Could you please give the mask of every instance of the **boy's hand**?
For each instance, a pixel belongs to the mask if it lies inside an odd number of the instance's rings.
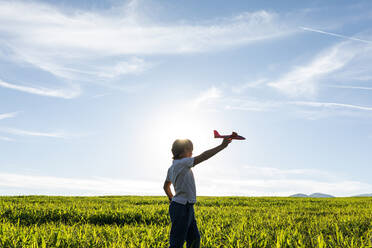
[[[224,148],[228,146],[229,142],[230,144],[232,140],[231,138],[224,138],[222,142],[221,146],[225,147]]]

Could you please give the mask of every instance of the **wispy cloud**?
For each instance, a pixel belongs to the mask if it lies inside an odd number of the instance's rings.
[[[351,196],[366,192],[372,192],[372,185],[358,181],[346,180],[332,181],[334,182],[320,181],[315,179],[311,180],[287,179],[255,179],[239,180],[222,178],[220,179],[213,178],[215,179],[204,180],[199,188],[200,195],[230,195],[253,196],[288,196],[297,193],[302,193],[309,194],[319,192],[330,194],[337,196]]]
[[[194,106],[202,107],[203,103],[207,103],[212,104],[214,108],[222,110],[234,110],[258,112],[262,112],[275,111],[279,109],[284,109],[287,113],[291,111],[305,113],[307,108],[316,108],[321,109],[322,115],[324,117],[335,113],[348,115],[350,111],[372,111],[372,106],[365,106],[347,103],[337,102],[315,101],[301,101],[265,100],[253,98],[248,98],[236,97],[230,94],[225,94],[222,98],[222,89],[221,89],[214,86],[204,92],[202,92],[198,98],[194,99]],[[287,108],[290,106],[296,106],[300,109],[294,108]],[[333,111],[328,113],[324,109]],[[311,115],[314,116],[314,110]]]
[[[121,75],[132,74],[139,74],[150,68],[152,65],[149,63],[144,61],[144,59],[134,57],[126,61],[121,61],[112,66],[106,66],[98,67],[96,72],[92,74],[96,75],[100,77],[108,78],[112,78],[117,77]]]
[[[257,80],[251,81],[243,84],[237,85],[232,86],[231,88],[232,92],[237,93],[239,94],[248,89],[252,88],[256,88],[264,84],[267,80],[268,79],[259,79]]]
[[[360,47],[351,45],[349,42],[342,42],[318,54],[311,62],[306,65],[296,67],[283,76],[278,80],[270,82],[268,85],[277,89],[284,93],[294,97],[301,96],[313,96],[317,93],[318,83],[322,78],[345,67],[356,55],[363,51]]]
[[[181,21],[170,24],[160,23],[150,19],[140,13],[138,9],[139,2],[131,1],[123,7],[121,12],[113,12],[73,11],[54,7],[50,5],[38,2],[10,2],[2,1],[0,5],[0,28],[3,45],[8,48],[13,59],[27,62],[61,77],[72,78],[83,78],[90,75],[106,78],[111,78],[132,73],[141,73],[152,65],[139,56],[162,54],[179,54],[205,52],[227,48],[284,36],[296,31],[282,23],[279,16],[275,13],[266,11],[246,12],[230,17],[201,21],[196,23]]]
[[[192,105],[195,109],[204,103],[210,102],[211,100],[220,98],[222,95],[222,94],[221,90],[216,87],[213,86],[204,92],[201,93],[198,97],[193,100]]]
[[[15,140],[8,137],[0,136],[0,140],[7,141],[13,141]]]
[[[75,195],[92,195],[115,194],[130,194],[153,195],[162,193],[158,189],[161,182],[158,182],[146,180],[121,180],[103,177],[83,178],[71,178],[52,176],[30,175],[11,173],[0,173],[0,184],[2,187],[1,194],[6,190],[6,194],[13,195],[22,192],[26,194]]]
[[[284,169],[269,167],[249,166],[234,172],[233,168],[226,169],[212,168],[203,172],[209,175],[198,180],[198,195],[234,195],[257,196],[287,196],[296,193],[309,193],[320,192],[327,193],[339,196],[349,196],[372,191],[372,185],[366,183],[344,179],[329,172],[317,170],[299,169]],[[78,178],[10,173],[0,173],[0,186],[2,186],[0,193],[9,195],[22,194],[76,195],[130,194],[141,195],[163,195],[160,186],[162,182],[137,179],[131,179],[125,180],[102,177]]]
[[[17,117],[18,112],[12,112],[10,113],[6,113],[0,114],[0,121],[1,119],[14,118],[16,115]]]
[[[299,27],[303,30],[307,31],[320,33],[337,37],[346,39],[350,39],[351,40],[363,42],[368,44],[372,44],[372,41],[368,40],[366,40],[358,38],[351,36],[347,36],[334,33],[330,32],[322,31],[323,30],[314,29],[306,27]]]
[[[301,66],[296,66],[292,68],[286,73],[275,80],[271,80],[268,85],[275,88],[288,95],[294,97],[314,97],[318,93],[320,83],[335,84],[346,82],[363,81],[371,80],[371,76],[370,69],[372,65],[372,58],[371,33],[365,32],[359,34],[367,39],[339,35],[332,33],[314,29],[304,28],[309,31],[324,33],[330,35],[335,35],[347,39],[323,50],[312,58],[308,62]]]
[[[272,109],[280,107],[283,103],[276,101],[267,101],[256,99],[237,97],[231,94],[230,90],[235,93],[239,94],[244,90],[240,87],[237,89],[229,87],[220,87],[212,86],[204,91],[200,92],[199,96],[193,99],[190,105],[195,108],[199,108],[204,109],[212,107],[215,110],[239,110],[259,112],[272,110]],[[242,86],[243,88],[248,87],[254,87],[259,86],[256,84],[262,84],[265,80],[258,80],[257,82],[253,82],[252,85],[246,86],[247,85]],[[238,89],[238,92],[234,91]]]
[[[101,98],[112,94],[110,93],[103,93],[101,94],[97,94],[90,97],[94,98]]]
[[[372,192],[372,185],[368,183],[350,180],[344,176],[338,173],[325,170],[297,168],[287,168],[252,166],[243,166],[235,167],[229,165],[229,168],[219,167],[210,168],[206,167],[203,172],[204,177],[198,182],[199,188],[198,192],[202,195],[234,195],[257,196],[287,196],[297,193],[304,193],[308,194],[316,192],[328,193],[337,196],[350,196],[366,192]]]
[[[319,102],[301,101],[294,101],[288,103],[291,104],[303,106],[315,107],[332,108],[344,108],[351,109],[368,111],[372,111],[372,107],[355,105],[349,104],[340,103],[326,102]]]
[[[282,178],[302,176],[307,176],[305,177],[313,176],[329,178],[334,178],[334,175],[331,173],[326,171],[315,169],[306,169],[302,168],[298,169],[299,168],[288,169],[260,166],[246,166],[242,167],[250,171],[250,177],[254,177],[258,176],[266,178],[266,177],[277,178]]]
[[[66,138],[70,137],[70,136],[63,132],[48,132],[32,131],[19,129],[13,128],[9,128],[1,127],[0,130],[0,132],[8,133],[13,135],[24,136],[36,136],[41,137],[60,138]]]
[[[116,54],[120,55],[127,54],[158,54],[198,52],[223,47],[227,47],[276,37],[288,34],[290,30],[282,24],[275,13],[265,11],[245,12],[232,17],[205,21],[211,24],[159,24],[152,21],[133,16],[129,11],[136,12],[136,7],[129,10],[123,15],[107,15],[91,12],[76,12],[72,14],[68,14],[61,9],[57,9],[49,5],[39,3],[13,2],[4,2],[0,4],[1,22],[8,25],[1,28],[9,34],[13,34],[18,44],[22,43],[20,38],[32,38],[26,43],[35,46],[44,45],[46,50],[56,46],[66,49],[80,49],[79,56],[88,51],[98,54]],[[26,13],[28,9],[27,14],[21,15],[17,18],[13,17],[19,13]],[[30,34],[38,34],[31,37]]]
[[[216,109],[223,109],[228,111],[231,110],[257,112],[280,112],[286,115],[289,115],[310,120],[315,120],[337,116],[345,116],[353,118],[366,117],[368,112],[372,111],[372,106],[364,106],[344,103],[326,102],[304,101],[272,101],[258,100],[236,99],[230,99],[224,98],[224,105],[215,106]]]
[[[37,87],[25,86],[13,84],[0,80],[0,87],[2,87],[20,91],[38,95],[53,97],[63,98],[68,99],[74,98],[80,95],[80,87],[74,85],[74,89],[67,90],[65,89],[52,89],[40,87]]]
[[[367,90],[372,90],[372,87],[356,86],[339,85],[328,85],[325,87],[337,88],[348,89],[352,89]]]
[[[18,112],[12,112],[10,113],[6,113],[0,114],[0,120],[9,118],[13,118],[17,116],[18,114]],[[5,141],[14,141],[14,139],[8,137],[2,136],[0,136],[0,140]]]
[[[261,112],[270,111],[277,108],[282,106],[283,104],[282,102],[274,101],[267,101],[252,99],[227,98],[225,98],[223,102],[224,102],[224,106],[223,108],[227,110],[239,110],[246,111]]]
[[[372,107],[368,106],[364,106],[342,103],[328,102],[306,101],[264,101],[236,99],[230,99],[230,105],[226,105],[224,109],[246,110],[247,111],[267,111],[274,110],[278,108],[287,106],[292,105],[310,107],[320,108],[343,109],[357,110],[366,111],[372,111]]]

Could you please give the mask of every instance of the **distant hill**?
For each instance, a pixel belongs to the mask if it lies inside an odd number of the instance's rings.
[[[320,193],[314,193],[310,195],[309,196],[309,197],[320,198],[333,198],[334,196],[328,194]]]
[[[291,197],[308,197],[308,195],[300,193],[292,195],[289,196]]]
[[[367,192],[367,194],[363,194],[352,196],[355,197],[372,197],[372,193],[368,194]]]
[[[328,194],[320,193],[315,193],[308,195],[300,193],[292,195],[289,196],[292,197],[306,197],[321,198],[333,198],[334,196]]]

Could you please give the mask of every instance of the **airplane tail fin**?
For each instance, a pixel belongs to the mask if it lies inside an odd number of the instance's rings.
[[[219,133],[215,130],[214,131],[214,138],[218,138],[221,137]]]

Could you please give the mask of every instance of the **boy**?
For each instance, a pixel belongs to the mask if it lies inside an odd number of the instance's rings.
[[[196,190],[194,178],[191,168],[196,165],[210,158],[220,151],[227,147],[231,140],[230,138],[225,138],[222,143],[222,144],[204,152],[198,156],[192,158],[193,145],[191,141],[187,139],[182,140],[180,139],[175,140],[172,146],[173,162],[171,166],[168,170],[166,179],[163,188],[170,201],[169,209],[169,213],[172,224],[170,234],[170,248],[182,248],[186,239],[187,248],[200,248],[200,235],[195,218],[193,205],[196,201]],[[175,191],[175,195],[173,196],[170,185],[173,184]]]

